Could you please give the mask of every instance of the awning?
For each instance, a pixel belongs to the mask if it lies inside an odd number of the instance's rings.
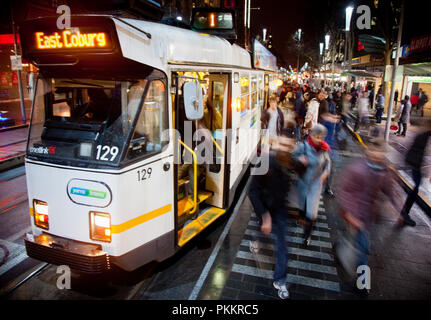
[[[356,77],[373,78],[377,78],[381,77],[377,75],[366,71],[358,70],[353,70],[346,73],[347,74]]]
[[[431,77],[431,63],[417,63],[415,64],[410,64],[402,65],[404,68],[404,75],[409,76],[427,76]]]

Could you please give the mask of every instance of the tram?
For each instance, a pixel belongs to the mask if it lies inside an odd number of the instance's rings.
[[[275,57],[270,57],[260,49],[251,56],[250,52],[220,37],[153,22],[103,15],[72,15],[72,28],[61,30],[56,29],[56,18],[40,18],[25,22],[21,27],[21,39],[25,58],[40,69],[35,84],[25,163],[32,232],[25,236],[26,253],[31,257],[57,265],[68,265],[71,269],[87,273],[101,273],[115,265],[124,270],[131,271],[151,261],[161,261],[173,255],[218,218],[225,214],[232,203],[235,191],[259,145],[260,115],[269,93],[269,84],[276,71]],[[198,164],[197,142],[190,138],[202,123],[211,134],[215,164]],[[184,169],[186,156],[190,159],[188,168]]]

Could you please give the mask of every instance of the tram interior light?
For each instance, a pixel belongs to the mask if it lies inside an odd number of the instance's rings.
[[[93,240],[97,240],[107,242],[111,242],[111,221],[109,213],[96,212],[90,211],[90,238]]]
[[[35,225],[41,228],[49,230],[49,227],[48,205],[46,202],[38,200],[33,200],[34,216],[34,221]]]

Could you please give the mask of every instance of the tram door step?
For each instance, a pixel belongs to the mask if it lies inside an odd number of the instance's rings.
[[[197,235],[203,230],[207,227],[219,217],[224,214],[227,210],[214,207],[208,207],[202,211],[196,219],[192,220],[188,223],[181,229],[178,232],[178,245],[181,247]]]
[[[178,201],[178,206],[177,204],[178,210],[178,217],[180,217],[190,212],[193,208],[193,195],[189,195]],[[198,191],[197,200],[197,205],[205,201],[213,195],[213,193],[208,191]]]

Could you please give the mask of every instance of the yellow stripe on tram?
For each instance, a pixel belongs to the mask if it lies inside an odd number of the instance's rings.
[[[172,210],[172,206],[173,205],[169,204],[160,208],[130,220],[118,225],[111,225],[111,232],[117,234],[125,231],[131,228],[160,216],[171,211]]]

